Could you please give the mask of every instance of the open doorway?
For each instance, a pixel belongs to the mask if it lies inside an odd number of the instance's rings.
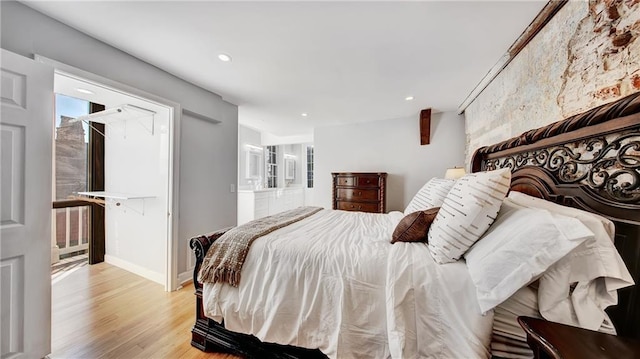
[[[52,262],[76,254],[86,256],[89,264],[104,261],[163,285],[167,291],[174,289],[173,254],[171,250],[173,238],[173,208],[174,108],[170,106],[61,71],[56,71],[54,78],[54,91],[56,95],[56,107],[54,155],[53,215]]]
[[[179,169],[174,162],[178,154],[176,150],[179,124],[179,105],[80,70],[37,56],[38,61],[51,64],[56,70],[54,76],[54,92],[59,99],[57,108],[66,106],[60,101],[69,101],[83,111],[57,113],[56,118],[65,114],[68,119],[57,118],[56,134],[74,140],[64,146],[58,145],[58,149],[68,149],[65,166],[72,162],[76,162],[63,181],[59,181],[53,200],[58,201],[76,201],[80,205],[88,204],[88,215],[78,210],[66,219],[66,208],[64,224],[70,223],[70,231],[53,231],[65,235],[65,249],[58,252],[74,253],[73,245],[88,247],[86,256],[90,258],[97,253],[95,232],[103,232],[102,258],[97,254],[96,263],[103,259],[105,263],[90,266],[88,261],[71,263],[69,268],[52,287],[52,348],[54,352],[69,342],[68,338],[84,320],[79,312],[91,313],[95,304],[85,299],[96,295],[96,288],[120,291],[126,286],[106,273],[122,273],[121,269],[138,275],[136,282],[147,288],[169,291],[177,289],[176,257],[173,249],[177,230],[177,212],[174,207],[178,199],[173,190],[178,186],[173,174]],[[53,164],[55,168],[65,174],[63,166]]]

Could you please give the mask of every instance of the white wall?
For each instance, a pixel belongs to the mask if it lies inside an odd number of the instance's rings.
[[[105,261],[131,271],[161,284],[165,283],[166,248],[169,204],[170,131],[170,110],[138,100],[132,104],[155,112],[155,114],[141,117],[137,112],[118,119],[106,117],[107,123],[105,127],[105,192],[119,193],[150,197],[144,199],[106,200],[105,227]]]
[[[369,122],[349,125],[316,128],[314,134],[314,152],[315,159],[313,200],[311,204],[331,208],[332,182],[331,172],[387,172],[387,211],[403,210],[413,196],[426,181],[435,176],[442,177],[447,167],[460,166],[464,163],[465,138],[464,127],[464,117],[451,112],[433,114],[431,124],[431,145],[420,146],[419,120],[417,116],[409,118]]]
[[[237,184],[237,106],[224,101],[220,96],[196,86],[44,15],[20,3],[3,0],[0,4],[0,44],[2,48],[27,57],[37,54],[122,83],[179,103],[183,108],[223,122],[212,127],[219,131],[206,131],[209,137],[202,135],[193,139],[188,135],[182,135],[182,150],[188,154],[180,156],[183,160],[191,155],[196,156],[195,161],[215,167],[215,171],[209,170],[207,180],[211,185],[197,199],[215,198],[215,203],[206,205],[203,209],[211,212],[198,214],[207,217],[207,231],[236,224],[236,193],[229,193],[229,184]],[[180,214],[178,248],[179,253],[185,254],[188,247],[188,233],[196,233],[200,228],[185,214]],[[190,183],[190,176],[201,176],[202,168],[185,161],[186,169],[180,168],[180,181]],[[187,194],[180,202],[180,209],[199,205]],[[179,255],[178,272],[186,271],[186,255]],[[201,145],[204,151],[194,154],[193,147]],[[224,153],[231,154],[228,158]]]

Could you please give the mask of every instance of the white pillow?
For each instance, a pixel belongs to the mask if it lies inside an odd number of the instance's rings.
[[[436,262],[442,264],[456,261],[478,240],[496,218],[503,200],[509,189],[511,174],[510,169],[501,169],[496,171],[474,173],[466,175],[458,180],[447,195],[428,233],[428,246],[431,254]]]
[[[635,283],[613,243],[615,227],[611,221],[597,214],[574,208],[561,205],[513,191],[504,202],[531,208],[545,209],[554,214],[568,216],[579,220],[594,233],[594,237],[587,240],[545,272],[540,279],[539,302],[540,312],[545,319],[593,330],[597,330],[610,321],[604,309],[617,303],[617,290]]]
[[[416,211],[421,211],[436,207],[440,207],[449,191],[455,183],[455,180],[432,178],[418,191],[404,211],[405,216]]]
[[[479,306],[484,314],[507,299],[522,287],[528,284],[587,239],[593,238],[594,234],[577,219],[560,215],[553,215],[548,211],[540,209],[524,208],[505,201],[498,217],[486,234],[465,254],[468,269],[476,289]]]
[[[554,213],[576,218],[583,221],[592,219],[601,223],[604,228],[599,226],[593,227],[588,223],[584,223],[588,227],[597,235],[595,231],[604,229],[607,232],[602,234],[607,235],[612,242],[614,241],[615,227],[612,221],[598,214],[582,210],[572,207],[565,206],[540,198],[535,197],[516,191],[510,191],[507,198],[513,203],[523,207],[544,209]]]

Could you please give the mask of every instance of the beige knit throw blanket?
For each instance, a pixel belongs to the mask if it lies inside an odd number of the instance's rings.
[[[255,220],[229,230],[212,244],[205,257],[197,278],[200,283],[208,282],[212,283],[225,282],[235,287],[239,285],[241,270],[251,245],[256,239],[267,234],[308,217],[320,211],[321,207],[301,207]]]

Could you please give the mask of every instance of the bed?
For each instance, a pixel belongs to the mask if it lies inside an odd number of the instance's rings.
[[[477,150],[473,157],[471,169],[476,172],[508,168],[511,173],[510,190],[601,215],[615,222],[615,245],[635,282],[640,278],[640,112],[640,94],[636,94],[539,129],[529,131],[515,138]],[[209,316],[222,320],[224,312],[203,308],[203,293],[207,291],[198,280],[197,274],[209,247],[229,229],[192,238],[190,244],[196,255],[196,267],[194,271],[194,282],[196,289],[196,322],[192,331],[192,345],[204,351],[231,352],[247,357],[264,358],[326,358],[320,350],[306,349],[296,346],[269,344],[269,333],[260,333],[267,320],[255,323],[256,331],[266,342],[259,341],[255,336],[243,334],[227,329]],[[618,305],[607,309],[619,335],[640,338],[640,296],[635,286],[619,290]],[[485,337],[475,335],[474,331],[486,333],[486,326],[492,323],[491,313],[483,316],[475,314],[478,310],[460,305],[460,313],[447,313],[452,321],[457,318],[473,318],[465,329],[456,328],[459,338],[449,337],[447,343],[478,341],[486,341]],[[364,322],[360,327],[380,332],[380,323],[392,321],[403,315],[402,311],[397,316],[382,318],[371,317],[371,327],[367,328]],[[399,262],[423,249],[407,251],[392,246]],[[239,314],[236,318],[227,318],[227,326],[233,329],[243,321],[251,320]],[[318,213],[326,218],[325,224],[342,220],[330,211]],[[489,354],[481,350],[483,343],[470,343],[471,350],[478,350],[474,356],[485,357]],[[441,297],[454,301],[455,293],[440,288]],[[363,352],[361,356],[386,357],[388,352]],[[464,262],[449,270],[461,277]],[[356,223],[368,220],[357,214],[350,214]],[[398,214],[385,217],[381,221],[399,221]],[[217,291],[229,291],[218,295],[238,295],[219,285]],[[340,348],[324,348],[333,358]],[[307,336],[312,329],[297,328]],[[379,299],[372,300],[368,305],[374,308]],[[277,238],[261,244],[269,247]],[[379,234],[369,234],[374,241],[379,239]],[[362,259],[364,267],[374,265]],[[406,272],[397,272],[398,277],[406,276]],[[470,287],[460,284],[462,292]],[[390,351],[398,350],[389,342]],[[322,246],[316,246],[317,252],[322,253]],[[451,283],[450,279],[440,276],[443,281]],[[349,244],[345,242],[345,250],[350,251]],[[287,341],[294,344],[298,341],[294,338]],[[414,309],[427,310],[414,304]],[[389,290],[404,290],[392,286]],[[385,334],[383,330],[378,335],[382,338]],[[363,318],[354,318],[355,324]],[[390,336],[395,332],[389,331],[385,335]],[[226,312],[228,316],[236,315],[232,312]],[[260,240],[253,244],[260,246]],[[352,308],[362,307],[360,303]]]

